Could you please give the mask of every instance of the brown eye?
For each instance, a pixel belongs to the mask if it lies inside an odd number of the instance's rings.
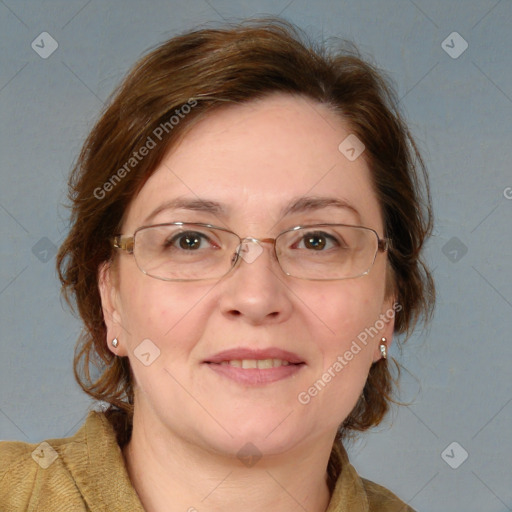
[[[342,241],[336,235],[321,231],[315,231],[311,232],[307,232],[303,235],[298,243],[298,249],[306,249],[315,252],[324,252],[330,249],[336,249],[343,245]]]
[[[203,247],[201,245],[203,241],[208,241],[207,237],[201,233],[193,232],[184,232],[170,238],[166,240],[165,244],[165,248],[172,248],[181,249],[187,251],[194,251]]]
[[[319,250],[323,249],[326,245],[326,241],[325,237],[319,234],[315,234],[311,235],[306,235],[304,238],[304,243],[306,248],[310,249]]]
[[[187,250],[193,249],[197,249],[201,244],[201,237],[196,235],[197,234],[188,234],[180,236],[179,240],[179,244],[180,248]]]

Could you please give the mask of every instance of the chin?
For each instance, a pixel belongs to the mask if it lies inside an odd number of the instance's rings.
[[[281,414],[265,414],[261,412],[255,414],[250,418],[243,420],[238,417],[230,426],[230,431],[234,437],[230,441],[232,448],[236,452],[248,444],[253,445],[263,454],[270,455],[276,455],[287,451],[291,449],[299,443],[301,438],[305,437],[304,425],[297,425],[295,417],[292,420],[293,413],[283,410]]]
[[[291,422],[286,425],[285,414],[278,417],[271,415],[266,416],[260,413],[256,414],[251,418],[236,416],[238,411],[234,411],[234,417],[225,413],[223,424],[226,430],[221,427],[217,428],[212,426],[208,430],[202,429],[195,432],[196,441],[188,439],[195,444],[201,445],[207,450],[220,454],[241,457],[252,451],[262,455],[277,455],[285,452],[297,445],[305,434],[302,427]]]

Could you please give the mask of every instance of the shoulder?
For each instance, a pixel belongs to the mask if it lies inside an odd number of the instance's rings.
[[[85,505],[76,486],[75,472],[80,472],[81,468],[86,467],[88,459],[88,431],[99,432],[104,421],[99,413],[91,412],[84,424],[74,436],[66,438],[52,439],[38,443],[8,442],[0,442],[0,510],[18,511],[25,510],[60,510],[58,503],[66,502],[67,510],[86,510]],[[45,508],[45,502],[50,508]]]
[[[33,453],[37,454],[37,445],[33,444],[18,442],[0,442],[0,510],[11,510],[15,511],[22,510],[30,510],[31,506],[31,498],[36,484],[39,466],[33,458]],[[40,460],[44,460],[43,456]]]
[[[382,486],[364,478],[360,477],[353,465],[350,462],[346,451],[341,443],[334,443],[331,455],[333,462],[333,466],[339,468],[336,484],[331,498],[331,502],[327,512],[339,512],[347,510],[351,510],[361,512],[413,512],[415,511],[389,490]]]
[[[10,482],[18,479],[17,476],[23,476],[26,484],[28,480],[33,479],[37,469],[27,462],[32,459],[31,456],[33,450],[38,446],[27,443],[19,442],[6,442],[2,441],[0,444],[0,497],[7,482]]]
[[[384,487],[369,480],[361,478],[368,502],[370,512],[416,512],[389,490]]]

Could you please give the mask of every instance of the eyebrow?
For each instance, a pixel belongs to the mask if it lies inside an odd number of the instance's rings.
[[[346,200],[333,197],[315,196],[303,196],[292,200],[280,210],[280,218],[299,213],[311,212],[325,208],[332,207],[351,211],[360,220],[361,216],[358,210]],[[159,214],[164,211],[181,209],[209,213],[221,217],[227,217],[229,213],[229,208],[216,201],[205,199],[198,199],[179,197],[163,203],[147,216],[143,224],[147,224]]]

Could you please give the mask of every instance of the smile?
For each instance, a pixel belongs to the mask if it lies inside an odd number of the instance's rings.
[[[235,360],[223,361],[218,364],[225,365],[229,365],[233,367],[241,368],[246,369],[256,369],[254,368],[262,369],[277,368],[275,367],[287,366],[291,364],[289,361],[278,359],[245,359],[241,360]]]
[[[261,386],[284,380],[298,373],[306,364],[298,355],[278,349],[269,349],[261,351],[242,349],[236,349],[221,352],[204,361],[207,367],[223,378],[226,378],[236,383],[246,386]]]

